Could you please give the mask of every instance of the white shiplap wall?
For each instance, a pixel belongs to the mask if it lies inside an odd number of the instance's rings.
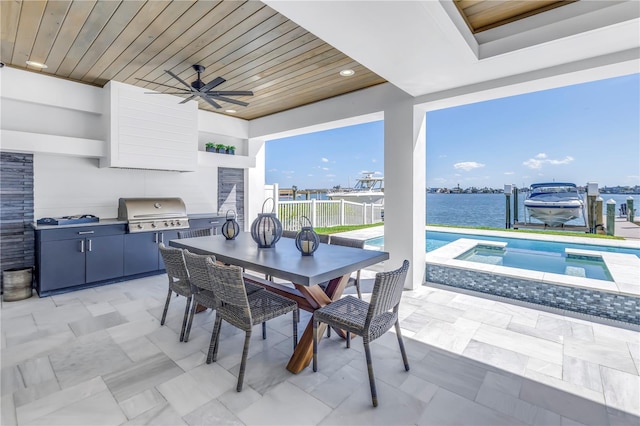
[[[163,170],[195,171],[197,167],[198,133],[198,109],[196,100],[181,104],[179,97],[160,94],[149,94],[146,89],[111,81],[104,88],[105,105],[103,115],[106,129],[107,155],[101,159],[101,167],[128,167]]]

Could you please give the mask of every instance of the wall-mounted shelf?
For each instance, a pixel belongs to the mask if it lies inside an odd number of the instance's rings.
[[[204,151],[198,151],[198,167],[218,167],[241,168],[247,169],[248,168],[254,168],[256,164],[255,158],[241,155],[233,155],[217,153],[213,153]]]

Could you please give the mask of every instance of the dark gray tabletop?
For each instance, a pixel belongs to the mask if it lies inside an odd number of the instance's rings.
[[[295,246],[294,238],[281,238],[274,248],[259,248],[251,237],[250,233],[242,233],[234,240],[227,240],[221,235],[184,239],[171,240],[168,245],[186,249],[194,253],[215,255],[217,260],[267,274],[296,283],[309,286],[327,281],[389,259],[388,252],[361,249],[334,245],[322,244],[312,256],[302,256]]]

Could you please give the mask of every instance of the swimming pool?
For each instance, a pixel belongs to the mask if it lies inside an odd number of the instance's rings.
[[[545,241],[520,238],[497,237],[493,236],[433,231],[427,231],[425,234],[425,251],[429,252],[461,238],[486,240],[500,242],[507,242],[510,249],[518,249],[554,253],[564,253],[565,248],[570,248],[588,250],[593,250],[616,253],[634,254],[640,258],[640,249],[607,246],[603,245],[583,244]],[[384,236],[380,236],[366,241],[368,245],[380,247],[384,247]]]

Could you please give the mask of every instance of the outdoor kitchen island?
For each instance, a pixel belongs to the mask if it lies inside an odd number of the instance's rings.
[[[177,238],[178,231],[174,229],[132,233],[128,231],[129,224],[128,220],[102,219],[97,222],[62,225],[33,225],[35,232],[35,287],[40,297],[56,294],[148,276],[164,273],[164,265],[158,251],[158,244]],[[225,218],[213,213],[187,215],[189,225],[186,229],[212,228],[214,233],[218,232]]]

